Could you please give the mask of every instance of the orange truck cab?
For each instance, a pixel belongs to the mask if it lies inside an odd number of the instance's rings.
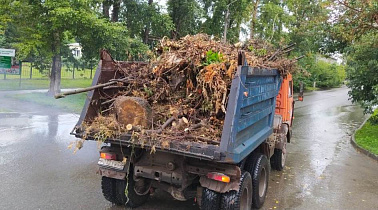
[[[276,98],[276,102],[274,122],[274,133],[269,140],[271,159],[271,164],[273,169],[280,170],[284,168],[287,153],[286,150],[286,145],[290,140],[292,132],[292,124],[294,117],[294,104],[295,102],[293,94],[293,79],[291,74],[288,74],[283,78],[279,92]],[[298,98],[299,102],[303,100],[303,87],[301,83],[300,92]]]

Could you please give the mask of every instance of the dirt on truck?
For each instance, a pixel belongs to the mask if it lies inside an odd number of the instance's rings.
[[[286,144],[290,142],[294,109],[293,83],[291,73],[295,68],[296,59],[286,59],[283,55],[292,50],[293,45],[278,50],[261,41],[253,41],[243,45],[229,45],[211,39],[206,35],[200,34],[193,36],[187,36],[177,41],[166,39],[162,39],[157,52],[159,56],[147,63],[116,61],[105,51],[101,51],[101,58],[91,87],[62,94],[56,97],[87,91],[88,96],[79,120],[72,133],[79,138],[76,145],[77,150],[82,147],[85,140],[95,140],[100,144],[99,172],[102,177],[102,193],[107,200],[118,205],[137,207],[147,201],[151,191],[161,189],[168,192],[177,200],[195,199],[201,209],[249,209],[262,207],[267,193],[270,169],[283,170],[286,158]]]

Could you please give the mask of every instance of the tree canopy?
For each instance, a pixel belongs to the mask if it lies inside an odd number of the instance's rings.
[[[348,87],[350,87],[349,95],[353,102],[360,103],[365,110],[365,112],[372,112],[374,107],[378,105],[378,60],[378,2],[371,0],[340,0],[333,2],[332,6],[334,9],[332,14],[331,12],[332,27],[330,30],[332,34],[333,43],[342,43],[344,44],[338,47],[346,54]]]
[[[117,60],[148,60],[148,49],[153,50],[161,38],[166,37],[177,39],[188,34],[206,33],[216,38],[232,43],[250,39],[262,40],[269,42],[277,47],[282,47],[296,42],[295,49],[288,56],[297,57],[302,55],[307,56],[298,62],[301,70],[293,76],[304,81],[309,88],[315,84],[321,87],[335,87],[341,85],[345,77],[345,67],[329,61],[333,54],[342,54],[347,65],[347,76],[351,90],[350,95],[353,101],[361,103],[368,111],[377,103],[376,81],[371,77],[375,70],[376,35],[378,27],[378,3],[373,0],[316,0],[312,1],[298,0],[251,0],[167,0],[164,6],[160,1],[148,0],[17,0],[0,0],[0,47],[16,47],[19,59],[32,59],[39,69],[50,69],[51,92],[59,91],[59,85],[61,58],[70,59],[67,43],[79,42],[83,48],[83,60],[89,63],[98,58],[99,49],[106,48]]]

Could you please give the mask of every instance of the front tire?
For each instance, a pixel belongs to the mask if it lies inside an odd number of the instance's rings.
[[[271,158],[271,165],[272,169],[279,171],[282,171],[284,169],[286,160],[286,156],[287,156],[286,152],[280,149],[275,149],[274,152],[273,156]]]
[[[286,141],[286,137],[285,136],[284,143],[284,144],[282,149],[278,149],[276,148],[273,155],[270,159],[272,169],[279,171],[281,171],[284,169],[286,162],[287,153],[286,146],[287,145]]]
[[[221,204],[221,209],[224,210],[250,210],[252,205],[252,180],[251,176],[249,172],[245,171],[242,175],[240,181],[240,186],[239,191],[232,190],[232,191],[227,192],[222,195]]]

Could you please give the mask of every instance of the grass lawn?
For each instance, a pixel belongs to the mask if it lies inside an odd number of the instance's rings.
[[[95,65],[92,69],[92,76],[91,74],[91,70],[89,69],[75,69],[74,73],[72,70],[72,65],[70,69],[68,69],[66,65],[62,64],[61,78],[70,79],[74,78],[73,77],[74,75],[75,79],[88,79],[94,76],[96,70],[96,66]],[[36,68],[34,66],[31,70],[30,67],[31,64],[27,62],[23,62],[22,64],[22,68],[21,75],[22,79],[29,79],[31,75],[32,79],[48,79],[48,71],[46,70],[42,73]],[[8,79],[17,79],[21,76],[19,75],[6,75],[7,80]],[[0,75],[1,80],[3,77],[3,75]]]
[[[12,112],[12,110],[4,108],[0,108],[0,113],[5,113]]]
[[[21,90],[42,89],[48,89],[49,87],[49,80],[47,79],[25,79],[21,80],[21,84],[18,79],[8,79],[6,80],[0,79],[0,90]],[[91,86],[92,80],[90,79],[62,79],[61,82],[61,88],[78,88],[87,87]]]
[[[368,121],[361,129],[356,132],[355,136],[355,140],[357,144],[374,154],[378,155],[378,125],[373,125]],[[377,108],[372,116],[377,115],[378,115],[378,110]]]
[[[49,106],[53,106],[58,107],[64,110],[77,113],[80,113],[84,105],[86,97],[86,93],[83,93],[67,96],[64,98],[58,99],[48,96],[44,93],[29,93],[25,94],[20,94],[12,95],[11,97],[24,101],[27,101],[43,105]]]

